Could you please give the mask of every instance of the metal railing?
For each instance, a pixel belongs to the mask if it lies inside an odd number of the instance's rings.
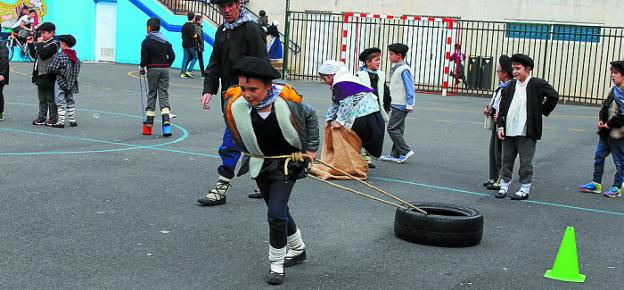
[[[176,14],[184,14],[190,12],[201,13],[205,17],[217,25],[222,24],[224,20],[218,9],[211,4],[209,0],[158,0],[162,3]],[[287,46],[285,45],[292,53],[297,54],[302,50],[297,43],[290,40]],[[251,16],[256,22],[259,17],[258,15],[244,6],[242,6]],[[282,43],[286,39],[284,34],[280,32]],[[241,1],[242,5],[249,1]]]
[[[349,48],[346,64],[355,72],[361,63],[357,61],[358,53],[369,46],[382,48],[382,70],[390,72],[390,64],[387,58],[387,45],[396,42],[402,42],[410,47],[407,58],[412,68],[416,91],[441,92],[444,82],[448,82],[450,94],[491,95],[497,84],[496,71],[499,56],[503,54],[525,53],[536,61],[533,76],[545,79],[560,93],[563,101],[594,104],[602,102],[611,86],[608,62],[622,59],[622,45],[624,41],[624,27],[590,27],[566,25],[546,24],[537,31],[532,25],[512,25],[514,23],[452,19],[452,31],[447,24],[423,21],[409,21],[398,19],[381,19],[361,18],[347,24],[343,14],[310,12],[290,12],[289,38],[301,44],[301,54],[288,53],[286,64],[291,79],[318,79],[318,68],[326,59],[341,60],[343,45]],[[466,80],[456,83],[452,73],[458,68],[447,60],[447,54],[454,43],[459,43],[466,58],[464,64]],[[343,31],[348,24],[350,29],[349,38],[343,43]],[[451,73],[447,78],[444,73],[446,67],[450,67]]]

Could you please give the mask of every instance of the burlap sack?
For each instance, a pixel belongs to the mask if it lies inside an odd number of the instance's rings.
[[[344,127],[336,129],[330,127],[325,129],[322,149],[321,154],[321,161],[344,171],[359,179],[367,179],[368,165],[366,161],[362,158],[360,154],[362,146],[362,142],[355,132]],[[351,179],[347,176],[339,172],[321,164],[314,164],[310,173],[324,180],[333,179]]]

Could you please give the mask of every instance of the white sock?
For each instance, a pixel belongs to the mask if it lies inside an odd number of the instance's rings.
[[[293,257],[302,253],[305,248],[305,245],[301,237],[301,233],[299,229],[297,229],[297,231],[292,235],[287,237],[288,241],[288,253],[287,251],[286,257]]]
[[[284,273],[284,259],[286,255],[288,249],[288,245],[280,249],[273,248],[272,246],[269,246],[269,252],[270,270],[277,273]]]
[[[501,179],[500,184],[500,188],[506,190],[504,191],[508,191],[509,187],[511,183],[512,182],[505,182],[505,181]]]
[[[523,193],[529,194],[531,189],[531,183],[527,183],[529,184],[521,184],[521,186],[520,191],[525,192]]]

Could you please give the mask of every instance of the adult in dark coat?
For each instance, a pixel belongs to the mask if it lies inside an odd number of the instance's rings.
[[[560,97],[556,90],[544,80],[530,76],[535,64],[530,57],[520,54],[515,54],[511,58],[513,73],[515,80],[502,90],[498,121],[498,137],[503,140],[503,163],[501,173],[500,189],[496,195],[497,198],[504,198],[507,194],[512,176],[513,166],[516,156],[520,155],[520,167],[519,171],[521,187],[519,191],[510,196],[515,200],[522,200],[528,198],[531,186],[533,170],[532,162],[536,147],[536,142],[542,138],[542,116],[548,116],[554,109]]]
[[[219,84],[223,93],[230,87],[238,84],[238,76],[232,71],[238,61],[248,56],[257,57],[264,60],[269,61],[266,45],[265,33],[262,29],[241,7],[240,0],[211,0],[211,4],[216,4],[221,14],[224,18],[224,23],[218,27],[216,34],[213,48],[208,65],[205,71],[203,95],[201,99],[202,108],[207,111],[210,107],[211,98],[219,91]],[[230,181],[235,175],[235,167],[241,155],[241,151],[232,138],[230,130],[226,127],[223,138],[223,142],[219,150],[219,154],[223,162],[217,171],[219,176],[216,186],[203,197],[197,200],[200,204],[210,206],[224,204],[226,200],[226,194],[230,186]],[[221,108],[223,112],[223,97],[221,93]]]

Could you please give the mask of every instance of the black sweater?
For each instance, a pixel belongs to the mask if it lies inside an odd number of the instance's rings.
[[[0,85],[8,85],[9,83],[9,66],[8,53],[9,53],[8,49],[5,45],[1,45],[0,48],[0,75],[4,76],[4,82],[0,82]]]
[[[146,38],[142,43],[141,48],[141,59],[140,66],[150,68],[169,68],[175,60],[175,54],[172,48],[172,45],[168,42],[163,43],[156,40],[150,38]]]
[[[527,110],[527,129],[526,136],[540,141],[542,134],[542,116],[548,116],[554,109],[557,104],[560,95],[555,91],[553,87],[544,80],[538,78],[532,77],[527,85],[526,91],[527,95],[527,102],[526,106]],[[497,121],[499,128],[505,128],[507,115],[510,106],[515,93],[517,80],[513,80],[501,93],[501,101],[499,111],[499,117]]]
[[[371,86],[374,91],[372,92],[379,98],[383,98],[384,109],[387,113],[388,112],[390,111],[391,99],[390,89],[386,83],[384,83],[384,96],[379,96],[379,90],[378,85],[379,77],[377,74],[368,72],[369,78],[370,78]]]
[[[182,27],[181,33],[182,35],[182,46],[185,48],[191,48],[195,47],[195,41],[196,41],[194,37],[195,33],[195,24],[190,22],[186,22]]]

